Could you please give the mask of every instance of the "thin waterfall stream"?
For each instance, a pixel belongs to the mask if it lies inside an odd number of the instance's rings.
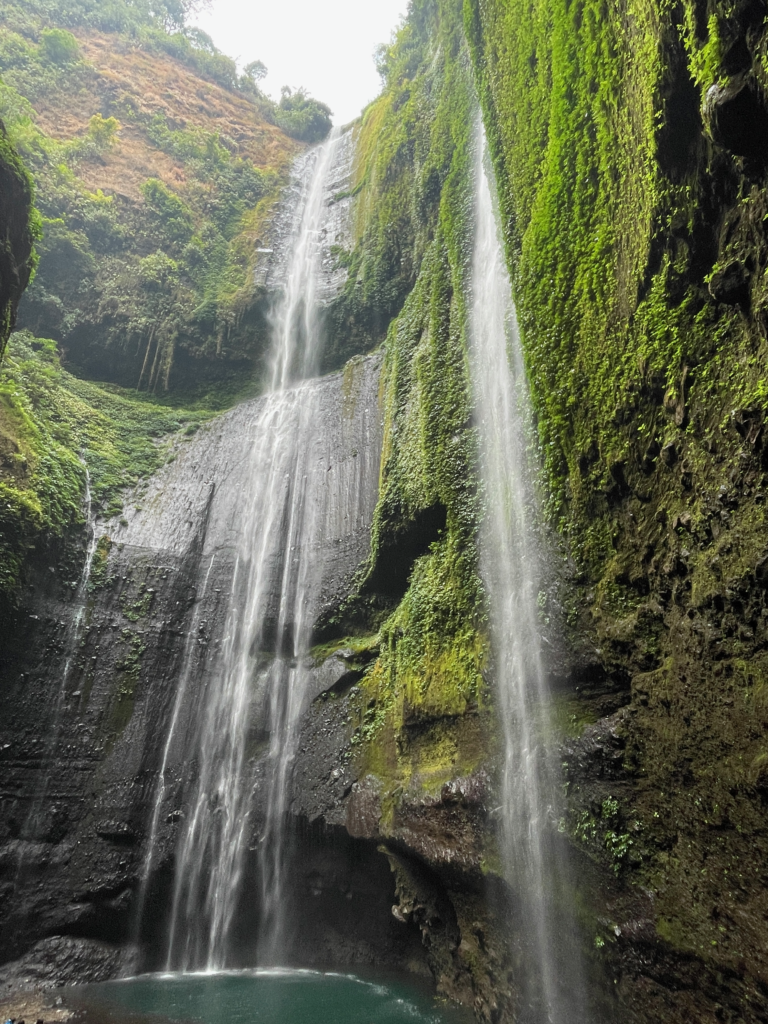
[[[93,508],[90,472],[83,460],[85,483],[83,507],[86,535],[86,547],[83,565],[74,596],[74,614],[68,625],[64,644],[65,658],[51,720],[50,732],[41,761],[43,774],[37,786],[24,826],[24,832],[33,840],[44,827],[41,817],[45,800],[51,784],[55,755],[60,739],[66,716],[67,702],[73,697],[80,697],[79,693],[70,694],[69,689],[73,666],[77,661],[78,645],[81,638],[83,623],[88,604],[90,577],[97,545],[96,518]],[[17,865],[16,884],[18,885],[24,871],[24,854],[21,846]]]
[[[239,902],[252,833],[255,790],[260,788],[265,815],[255,847],[260,883],[258,962],[275,963],[282,953],[288,793],[299,719],[305,700],[306,666],[320,583],[321,560],[316,557],[324,515],[327,458],[319,459],[312,442],[319,405],[318,390],[309,378],[318,371],[320,340],[317,287],[321,253],[326,179],[342,134],[338,129],[304,161],[282,297],[273,316],[270,389],[258,405],[248,427],[251,440],[249,483],[238,510],[241,527],[221,650],[205,668],[205,680],[193,745],[184,759],[195,767],[191,791],[185,800],[185,821],[178,843],[166,966],[168,970],[219,969],[229,966],[231,930]],[[168,787],[167,773],[170,749],[183,738],[177,736],[190,679],[196,668],[196,622],[193,615],[179,686],[172,710],[155,796],[139,899],[139,919],[144,909],[160,818]],[[265,773],[255,782],[248,770],[254,706],[267,708],[259,732],[268,737]]]
[[[503,766],[501,796],[501,839],[504,874],[516,896],[517,932],[528,937],[522,982],[525,1020],[543,1024],[582,1024],[586,1021],[581,971],[571,916],[555,909],[567,880],[567,867],[557,843],[558,791],[551,753],[547,748],[549,687],[542,651],[539,599],[544,563],[535,525],[540,519],[534,484],[529,396],[510,283],[499,235],[492,176],[485,137],[481,130],[477,146],[475,224],[471,318],[471,361],[485,510],[481,533],[481,571],[488,594],[500,716],[503,733]]]

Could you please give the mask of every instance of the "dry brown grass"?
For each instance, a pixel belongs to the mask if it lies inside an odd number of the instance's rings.
[[[80,92],[50,95],[35,104],[41,130],[60,141],[84,134],[94,113],[108,116],[114,103],[123,101],[143,115],[162,113],[178,128],[201,128],[227,136],[236,143],[238,156],[250,159],[258,168],[282,170],[301,147],[278,128],[267,123],[250,101],[196,75],[194,71],[167,55],[154,51],[148,52],[129,41],[113,35],[79,31],[77,35],[83,57],[95,71],[91,84]],[[141,183],[150,177],[159,178],[176,191],[184,186],[186,177],[183,165],[154,146],[139,124],[121,116],[121,126],[115,146],[100,159],[81,163],[77,173],[90,189],[137,199]]]

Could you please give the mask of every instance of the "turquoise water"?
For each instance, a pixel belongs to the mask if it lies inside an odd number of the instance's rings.
[[[90,986],[80,990],[67,1002],[79,1004],[86,1012],[86,1019],[106,1024],[125,1022],[155,1024],[165,1020],[214,1024],[466,1024],[470,1018],[466,1013],[438,1006],[430,993],[407,979],[384,976],[361,977],[343,973],[294,970],[259,970],[212,974],[154,975]]]

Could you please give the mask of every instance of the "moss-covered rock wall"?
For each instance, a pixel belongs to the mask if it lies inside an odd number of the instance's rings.
[[[766,958],[761,934],[765,917],[765,781],[766,747],[764,561],[766,554],[764,420],[766,391],[765,234],[766,19],[763,4],[547,2],[531,4],[468,0],[464,13],[500,187],[504,223],[551,497],[550,517],[567,538],[575,563],[569,602],[574,642],[593,664],[579,683],[582,708],[595,716],[622,702],[626,709],[610,726],[592,726],[567,757],[573,838],[603,868],[620,849],[615,891],[596,916],[595,942],[624,1003],[644,1019],[759,1020],[765,1015]],[[585,749],[602,734],[601,756],[614,744],[622,764],[615,774],[597,770]]]
[[[402,842],[410,804],[438,797],[444,780],[494,766],[483,597],[475,575],[473,447],[465,355],[466,219],[475,88],[479,97],[498,179],[504,231],[539,428],[549,524],[561,537],[570,562],[558,589],[571,653],[569,681],[557,700],[569,811],[565,820],[580,881],[577,898],[607,1014],[634,1014],[640,1020],[760,1020],[765,1008],[765,811],[768,710],[765,697],[766,455],[765,187],[766,13],[758,4],[519,2],[416,3],[384,62],[388,84],[360,125],[359,247],[351,256],[350,292],[400,295],[412,287],[385,341],[386,441],[371,570],[346,624],[376,623],[380,653],[362,684],[370,701],[360,728],[360,762],[372,776],[358,798],[356,828],[377,805],[380,834]],[[404,571],[393,551],[408,552]]]
[[[547,520],[566,554],[550,595],[563,631],[554,712],[568,805],[559,829],[571,848],[578,883],[572,899],[583,928],[596,999],[595,1019],[650,1021],[765,1021],[768,963],[765,947],[768,772],[768,545],[765,512],[768,491],[766,245],[768,35],[762,3],[645,0],[413,0],[401,31],[380,57],[385,88],[357,126],[353,240],[335,256],[350,272],[343,292],[328,309],[329,365],[383,340],[384,448],[370,559],[349,598],[317,623],[318,660],[341,648],[354,665],[355,697],[341,701],[356,783],[340,798],[347,829],[355,837],[379,843],[395,873],[402,924],[419,927],[441,991],[473,1005],[482,1020],[514,1019],[518,958],[494,846],[495,721],[487,617],[474,548],[480,508],[467,360],[467,278],[471,247],[472,149],[480,110],[489,138],[539,434]],[[12,399],[21,376],[101,404],[105,395],[62,376],[52,351],[21,338],[6,390]],[[96,477],[106,502],[133,471],[116,438]],[[65,424],[72,450],[95,450],[80,412]],[[71,457],[69,522],[77,525],[82,469]],[[32,411],[20,425],[60,435],[61,426]],[[184,422],[156,411],[158,434]],[[169,267],[157,259],[146,268],[162,276]],[[52,518],[34,536],[55,534]]]

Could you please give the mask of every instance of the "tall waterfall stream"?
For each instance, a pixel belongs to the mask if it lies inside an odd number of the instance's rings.
[[[485,137],[482,132],[477,146],[474,256],[470,359],[475,399],[485,512],[481,533],[481,572],[488,592],[504,757],[501,793],[502,855],[505,875],[518,900],[516,932],[528,936],[522,992],[532,1020],[549,1024],[583,1024],[585,1018],[581,973],[569,915],[555,914],[554,905],[566,880],[566,866],[550,836],[556,830],[558,798],[555,774],[546,748],[548,684],[542,654],[539,595],[544,564],[535,526],[539,518],[532,471],[529,397],[509,278],[499,237]]]
[[[51,773],[57,747],[61,740],[67,702],[81,695],[76,691],[71,695],[69,689],[73,665],[77,659],[78,647],[87,607],[89,582],[96,550],[97,538],[93,509],[90,474],[84,465],[85,489],[83,508],[87,537],[84,564],[76,587],[73,604],[74,613],[68,628],[64,643],[65,656],[49,729],[49,734],[41,761],[42,771],[23,828],[23,834],[34,842],[44,825],[41,816],[45,799],[51,783]],[[25,847],[21,843],[18,854],[15,885],[19,886],[28,867],[25,861]]]
[[[241,530],[223,641],[215,662],[208,670],[198,728],[188,760],[196,766],[196,779],[186,805],[186,821],[178,844],[167,959],[167,969],[221,969],[228,965],[230,931],[238,902],[249,840],[253,790],[246,773],[251,705],[266,704],[269,719],[262,731],[269,737],[266,779],[266,821],[256,849],[261,889],[258,959],[261,964],[278,961],[282,952],[288,792],[300,714],[304,707],[311,628],[316,612],[322,562],[316,555],[327,507],[327,459],[319,459],[313,442],[319,393],[308,378],[319,369],[318,286],[325,179],[342,135],[336,129],[304,165],[283,295],[274,318],[270,389],[252,425],[251,465],[239,512]],[[192,623],[154,800],[140,904],[144,904],[159,819],[166,791],[166,768],[185,700],[195,652],[196,622]]]

